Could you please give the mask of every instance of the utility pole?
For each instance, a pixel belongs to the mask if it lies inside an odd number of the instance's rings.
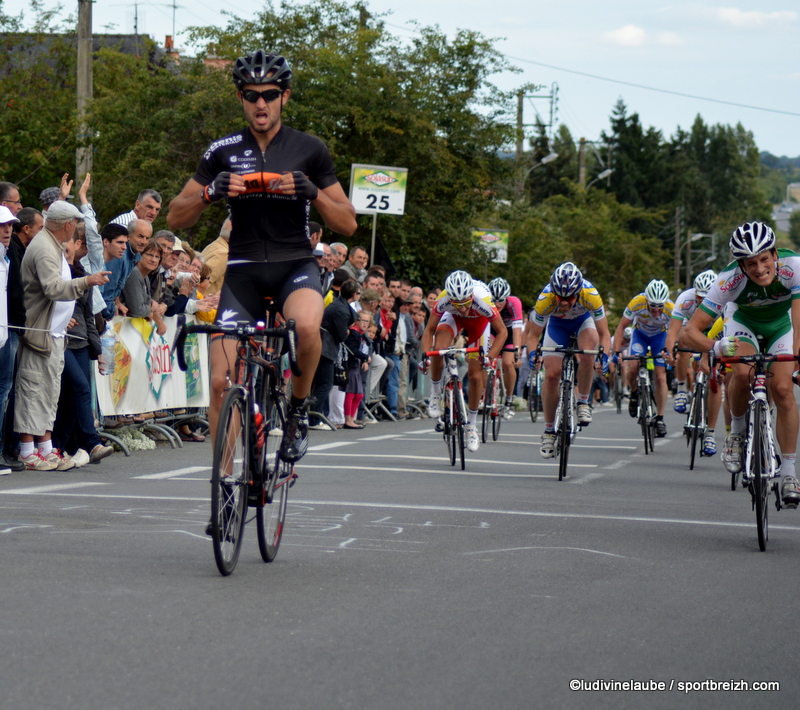
[[[578,182],[581,189],[585,189],[586,185],[586,139],[581,136],[579,146],[579,167]]]
[[[680,279],[680,255],[681,245],[680,241],[681,233],[681,206],[677,206],[675,214],[674,249],[674,269],[673,282],[679,290],[681,286]]]
[[[93,50],[92,19],[92,0],[78,0],[77,76],[77,103],[78,125],[78,139],[80,143],[89,138],[89,127],[86,122],[86,110],[93,97],[93,81],[92,72]],[[80,185],[86,174],[92,171],[92,144],[78,146],[76,150],[76,170],[74,176],[76,185]]]

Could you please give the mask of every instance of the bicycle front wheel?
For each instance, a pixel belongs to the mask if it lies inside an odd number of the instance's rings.
[[[456,458],[456,423],[454,407],[454,389],[451,382],[446,387],[443,398],[443,410],[444,436],[448,450],[448,455],[451,466],[455,466]]]
[[[531,419],[534,424],[537,421],[539,412],[541,409],[541,371],[539,371],[531,377],[528,395],[528,405]]]
[[[285,423],[285,404],[282,399],[276,404],[265,398],[262,407],[268,410],[265,416],[266,431],[263,466],[263,504],[256,508],[257,533],[259,549],[262,559],[266,563],[274,560],[281,542],[288,502],[288,490],[293,480],[293,466],[280,461],[278,454]]]
[[[769,415],[765,402],[754,402],[754,406],[751,411],[752,419],[752,441],[748,443],[751,448],[750,456],[754,506],[756,511],[757,533],[759,549],[765,552],[768,539],[768,508],[769,490],[771,483],[769,476],[770,469],[769,460],[769,449],[765,431],[766,419]]]
[[[695,460],[697,445],[703,430],[703,423],[702,390],[699,386],[692,399],[690,413],[690,440],[689,444],[690,448],[690,470],[693,470]]]
[[[211,526],[214,555],[217,566],[222,575],[230,575],[236,566],[242,543],[247,505],[249,474],[248,432],[246,424],[249,420],[248,406],[242,388],[234,387],[228,391],[222,403],[214,447],[211,484]]]
[[[490,372],[487,377],[483,398],[483,410],[481,432],[481,439],[482,443],[486,443],[491,426],[495,411],[495,372]]]
[[[615,374],[614,387],[614,397],[617,415],[622,413],[623,391],[623,387],[621,371],[617,370]]]
[[[497,442],[499,435],[504,413],[505,391],[503,381],[501,377],[495,376],[493,400],[494,398],[494,404],[492,416],[492,440]]]
[[[558,437],[559,455],[559,471],[558,480],[561,481],[567,476],[567,469],[569,450],[572,433],[572,383],[568,381],[563,381],[561,388],[561,418]]]
[[[467,415],[462,392],[459,388],[455,393],[457,417],[456,419],[457,439],[457,444],[460,458],[461,470],[465,470],[465,427],[467,423]]]

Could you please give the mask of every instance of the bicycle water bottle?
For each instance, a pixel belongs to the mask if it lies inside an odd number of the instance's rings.
[[[114,331],[108,326],[101,337],[101,345],[102,347],[100,356],[98,360],[98,368],[101,375],[110,375],[115,371],[114,353],[116,341]]]
[[[265,442],[265,429],[264,418],[256,404],[256,411],[254,417],[257,446],[259,450],[263,449]]]

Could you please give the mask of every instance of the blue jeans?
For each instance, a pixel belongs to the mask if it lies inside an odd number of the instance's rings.
[[[57,413],[52,434],[53,445],[73,455],[80,447],[89,452],[101,442],[94,424],[94,416],[92,406],[92,395],[89,347],[72,350],[65,349],[64,366],[61,379],[61,389]]]
[[[386,385],[386,396],[388,408],[393,415],[397,415],[398,400],[400,365],[400,356],[392,354],[386,354],[385,358],[393,363],[393,367],[388,373]]]
[[[19,334],[14,330],[9,330],[8,336],[8,340],[0,350],[0,423],[5,419],[6,404],[14,383],[14,375],[16,356],[19,345]],[[0,446],[3,440],[2,436],[3,428],[0,424]]]

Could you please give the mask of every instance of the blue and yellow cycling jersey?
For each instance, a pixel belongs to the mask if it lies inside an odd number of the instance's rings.
[[[583,285],[575,303],[569,311],[561,313],[558,309],[559,302],[555,293],[553,293],[550,285],[546,286],[538,298],[534,308],[529,315],[529,320],[540,326],[544,327],[550,317],[566,320],[582,318],[588,314],[596,321],[605,317],[603,301],[596,289],[590,282],[584,280]]]
[[[664,304],[662,312],[658,316],[653,316],[648,305],[647,300],[644,293],[640,293],[631,300],[624,310],[623,317],[628,318],[632,323],[633,328],[649,336],[654,335],[660,332],[667,330],[669,321],[672,316],[674,305],[672,301],[668,301]]]

